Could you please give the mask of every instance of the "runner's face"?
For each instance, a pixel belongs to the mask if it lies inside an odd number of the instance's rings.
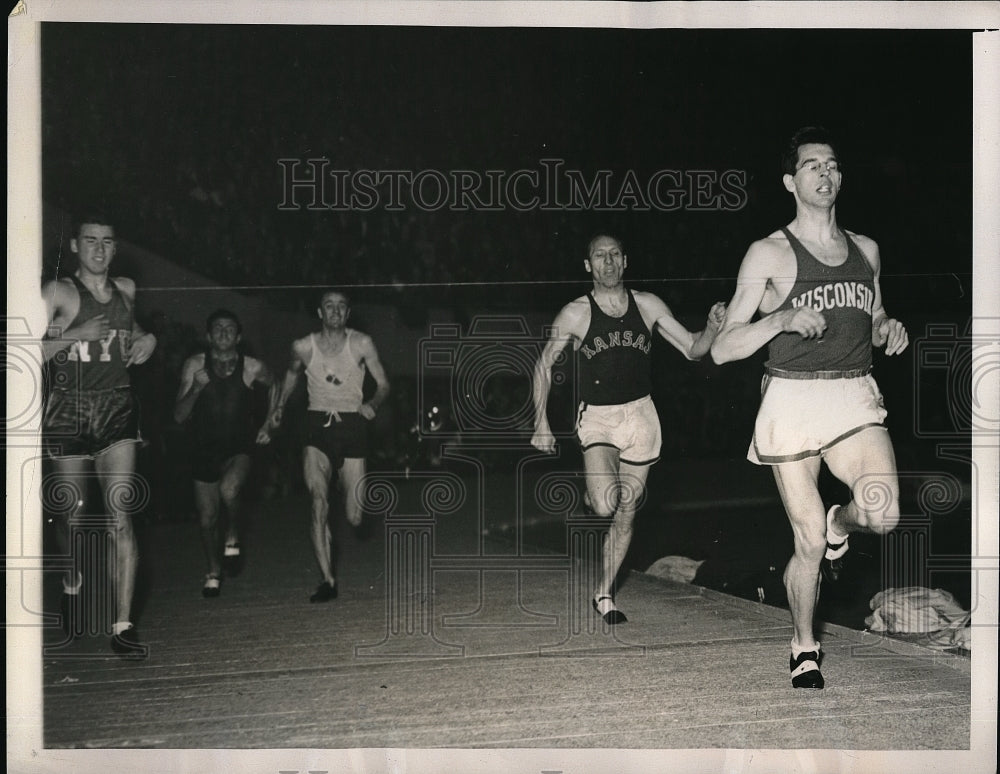
[[[341,328],[345,326],[350,313],[350,308],[346,298],[338,293],[329,293],[324,296],[321,302],[318,312],[319,316],[325,327],[336,329]]]
[[[209,344],[217,351],[226,352],[235,349],[241,338],[238,325],[235,321],[225,318],[221,318],[213,322],[207,333]]]
[[[70,241],[71,251],[77,255],[81,266],[86,272],[93,274],[106,274],[115,253],[116,244],[113,227],[106,225],[85,223],[81,225],[78,236]]]
[[[585,262],[585,268],[591,275],[595,283],[607,287],[612,287],[621,284],[624,272],[627,265],[627,258],[622,251],[620,244],[614,238],[602,236],[592,241],[588,258]]]
[[[824,144],[806,144],[799,147],[795,176],[786,176],[788,189],[795,192],[801,201],[812,204],[829,206],[834,203],[840,190],[842,177],[836,156],[831,146]]]

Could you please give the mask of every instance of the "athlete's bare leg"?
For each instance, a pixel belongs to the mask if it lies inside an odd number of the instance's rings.
[[[649,466],[636,466],[622,462],[620,466],[618,485],[619,490],[618,503],[610,529],[605,541],[603,568],[602,577],[597,594],[611,593],[611,589],[629,549],[633,533],[633,526],[638,506],[643,498]]]
[[[227,519],[226,545],[236,545],[239,541],[239,527],[242,504],[241,494],[251,469],[251,457],[247,454],[239,454],[233,456],[223,464],[218,489],[222,502],[226,509]]]
[[[85,458],[52,459],[54,476],[51,483],[47,484],[49,491],[45,499],[53,505],[59,505],[58,510],[53,515],[57,548],[61,555],[73,557],[73,568],[66,573],[64,581],[65,587],[76,588],[82,578],[82,557],[76,555],[75,547],[71,543],[70,519],[85,507],[91,461]]]
[[[135,483],[136,443],[129,442],[117,444],[95,456],[95,468],[109,516],[114,520],[113,536],[114,558],[109,569],[109,579],[114,585],[117,602],[117,612],[116,623],[131,622],[130,618],[138,563],[138,546],[133,526],[132,517],[138,503],[139,491]]]
[[[329,508],[329,486],[331,478],[331,464],[326,454],[311,446],[306,446],[304,452],[304,477],[307,488],[311,496],[311,536],[315,555],[324,581],[334,587],[335,581],[332,569],[332,553],[331,546],[332,536],[328,520]]]
[[[813,618],[818,597],[820,565],[826,548],[826,524],[824,507],[817,485],[821,462],[819,456],[771,466],[793,532],[794,542],[794,553],[784,572],[784,581],[788,596],[793,628],[793,640],[801,648],[808,650],[816,647],[813,629]]]
[[[345,458],[339,473],[339,479],[345,500],[345,513],[348,523],[355,527],[360,526],[363,516],[364,504],[361,500],[363,493],[358,490],[358,485],[362,480],[366,472],[366,462],[364,458]]]
[[[194,497],[196,509],[199,517],[201,540],[207,563],[209,574],[217,577],[221,576],[220,546],[218,525],[220,506],[219,486],[218,482],[206,482],[194,480]]]
[[[649,466],[637,466],[620,462],[617,448],[595,445],[584,452],[584,459],[588,493],[592,507],[596,514],[611,519],[611,524],[603,546],[601,578],[595,591],[595,598],[611,595],[613,584],[627,553],[631,540],[636,509],[642,498]]]
[[[795,540],[795,552],[785,571],[785,581],[792,615],[795,643],[805,648],[814,645],[813,618],[819,591],[819,570],[826,548],[826,513],[816,485],[821,464],[818,457],[773,466],[775,478],[791,524]],[[894,455],[887,431],[879,427],[864,430],[839,442],[827,451],[824,458],[832,474],[851,488],[852,500],[838,510],[834,519],[834,528],[843,535],[857,530],[883,534],[894,528],[899,521],[898,484]]]
[[[857,531],[885,534],[895,528],[899,520],[899,488],[895,458],[888,431],[882,427],[871,427],[839,442],[826,453],[825,460],[832,474],[851,488],[852,498],[848,504],[837,509],[833,522],[834,529],[841,534]]]

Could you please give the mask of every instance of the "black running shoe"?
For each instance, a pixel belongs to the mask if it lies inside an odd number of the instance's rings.
[[[846,556],[842,553],[838,558],[832,559],[824,558],[821,564],[821,571],[824,578],[831,583],[837,582],[840,578],[844,571],[846,563]],[[828,543],[828,554],[831,547]]]
[[[819,668],[822,657],[819,650],[802,652],[797,658],[790,657],[790,669],[793,688],[816,689],[824,689],[824,680]]]
[[[148,655],[148,647],[140,643],[137,631],[134,627],[130,627],[119,634],[113,636],[111,640],[111,648],[115,653],[123,658],[133,660],[138,660],[145,659]]]
[[[592,607],[601,616],[605,623],[612,625],[622,624],[627,622],[627,616],[615,607],[612,597],[606,595],[602,595],[592,600]]]
[[[337,586],[324,581],[319,585],[314,593],[310,597],[310,603],[323,603],[337,598],[338,593]]]
[[[202,591],[203,598],[214,598],[219,596],[221,591],[221,579],[219,575],[210,573],[211,574],[206,575]]]
[[[242,572],[244,561],[243,553],[239,544],[225,545],[223,560],[225,573],[227,577],[235,578]]]
[[[825,579],[830,582],[838,581],[845,568],[845,557],[849,548],[848,540],[846,536],[841,542],[835,543],[827,542],[824,558],[821,563],[821,571]],[[827,535],[831,534],[831,524],[835,510],[840,506],[834,505],[827,512]]]

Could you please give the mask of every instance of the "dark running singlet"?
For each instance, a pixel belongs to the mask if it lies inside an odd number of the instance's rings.
[[[651,391],[650,365],[651,333],[641,315],[631,290],[627,290],[628,307],[623,317],[616,319],[603,312],[591,293],[587,295],[591,309],[590,326],[578,350],[578,360],[580,397],[583,402],[594,405],[612,405],[626,403],[649,395]]]
[[[783,310],[808,306],[822,313],[828,325],[822,338],[806,339],[796,333],[782,332],[769,342],[767,367],[798,372],[865,369],[871,366],[872,311],[874,299],[874,273],[869,263],[848,234],[844,234],[848,247],[847,260],[839,266],[829,266],[816,259],[791,232],[783,228],[796,257],[796,280],[786,299],[769,315]]]
[[[97,341],[76,341],[66,350],[57,354],[51,361],[51,384],[54,389],[90,391],[129,387],[130,379],[125,364],[128,358],[133,326],[133,312],[113,280],[108,279],[112,293],[108,303],[100,303],[75,275],[70,275],[79,295],[80,303],[79,310],[68,329],[102,314],[108,318],[109,330],[104,339]]]
[[[215,371],[211,351],[205,353],[205,369],[210,378],[209,382],[202,390],[195,403],[190,420],[191,436],[194,451],[199,452],[209,449],[215,452],[229,455],[253,448],[257,430],[254,420],[254,391],[244,383],[244,358],[242,354],[238,355],[233,372],[227,377],[220,377]]]

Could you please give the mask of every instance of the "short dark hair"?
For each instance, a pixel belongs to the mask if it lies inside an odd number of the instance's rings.
[[[206,324],[206,331],[211,331],[212,326],[219,320],[224,319],[231,320],[236,324],[238,333],[242,334],[242,325],[240,320],[234,312],[223,308],[219,308],[214,311],[208,316]]]
[[[349,308],[351,305],[351,299],[348,293],[341,288],[331,287],[323,290],[318,294],[316,305],[317,309],[322,307],[323,299],[330,294],[339,294],[344,298]]]
[[[815,126],[807,126],[799,129],[790,137],[784,150],[781,161],[783,174],[794,175],[797,170],[799,148],[803,145],[810,144],[824,144],[831,147],[840,163],[840,158],[834,137],[830,131],[823,127]]]
[[[107,226],[114,229],[114,225],[111,219],[101,212],[88,212],[81,217],[76,219],[74,224],[73,237],[78,238],[81,232],[83,225],[87,224],[91,224]]]
[[[624,243],[618,236],[613,233],[606,231],[600,231],[594,233],[588,242],[587,252],[588,258],[594,243],[601,238],[608,238],[614,240],[618,245],[623,255],[626,252]]]

